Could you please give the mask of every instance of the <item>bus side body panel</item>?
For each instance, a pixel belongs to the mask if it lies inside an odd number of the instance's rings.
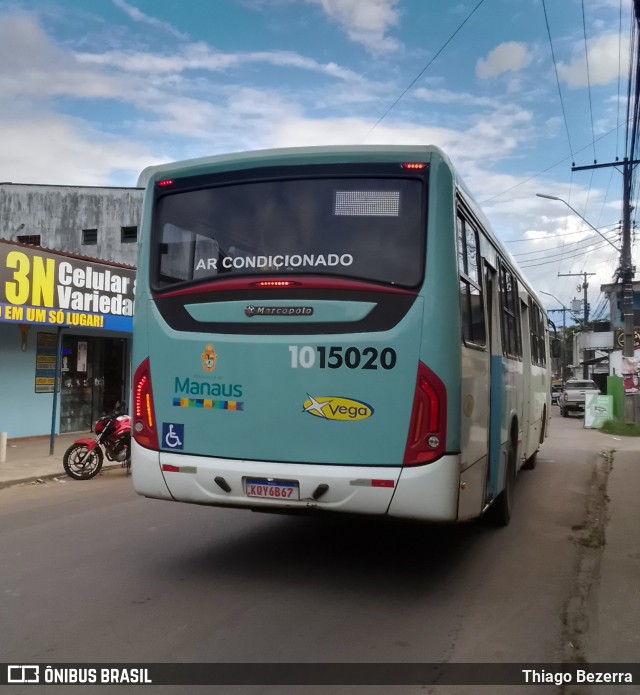
[[[481,515],[485,505],[485,488],[487,472],[489,438],[488,434],[489,420],[489,406],[490,390],[487,386],[490,378],[490,365],[488,351],[463,347],[461,351],[462,358],[461,399],[462,416],[461,429],[461,447],[460,464],[462,480],[460,495],[459,520],[470,519]]]

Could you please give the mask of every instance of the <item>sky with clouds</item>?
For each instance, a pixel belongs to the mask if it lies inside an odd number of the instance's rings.
[[[436,144],[446,150],[501,237],[537,289],[556,296],[544,298],[551,309],[580,296],[578,277],[558,277],[558,273],[589,273],[591,314],[598,318],[603,309],[600,284],[612,281],[619,260],[615,249],[561,203],[536,197],[537,192],[561,197],[618,246],[623,176],[614,168],[572,173],[571,166],[613,161],[624,152],[631,11],[630,0],[546,0],[546,17],[542,0],[183,0],[3,0],[0,11],[0,182],[133,186],[145,165],[247,149],[332,144]]]

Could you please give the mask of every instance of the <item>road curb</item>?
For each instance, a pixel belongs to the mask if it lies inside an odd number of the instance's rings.
[[[4,481],[0,481],[0,490],[14,486],[44,484],[51,481],[56,480],[63,482],[89,482],[87,481],[76,481],[66,474],[64,470],[54,473],[49,473],[41,475],[35,475],[24,478]],[[104,472],[113,470],[121,467],[120,462],[108,465],[104,465],[98,475],[100,475]]]

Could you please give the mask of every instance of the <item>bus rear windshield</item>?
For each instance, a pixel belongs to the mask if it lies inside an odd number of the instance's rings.
[[[409,287],[417,287],[422,280],[424,238],[423,181],[409,178],[317,178],[244,182],[169,193],[157,199],[154,229],[155,245],[155,286],[160,289],[178,284],[262,274],[295,274],[340,276]]]

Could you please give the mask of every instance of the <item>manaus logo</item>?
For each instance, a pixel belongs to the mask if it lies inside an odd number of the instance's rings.
[[[202,362],[203,368],[205,372],[210,373],[214,371],[216,367],[218,356],[212,344],[208,344],[205,349],[202,355]]]
[[[348,398],[338,397],[319,397],[315,398],[308,394],[308,398],[303,405],[303,412],[304,412],[319,418],[337,421],[355,421],[367,419],[374,413],[374,409],[366,403]]]

